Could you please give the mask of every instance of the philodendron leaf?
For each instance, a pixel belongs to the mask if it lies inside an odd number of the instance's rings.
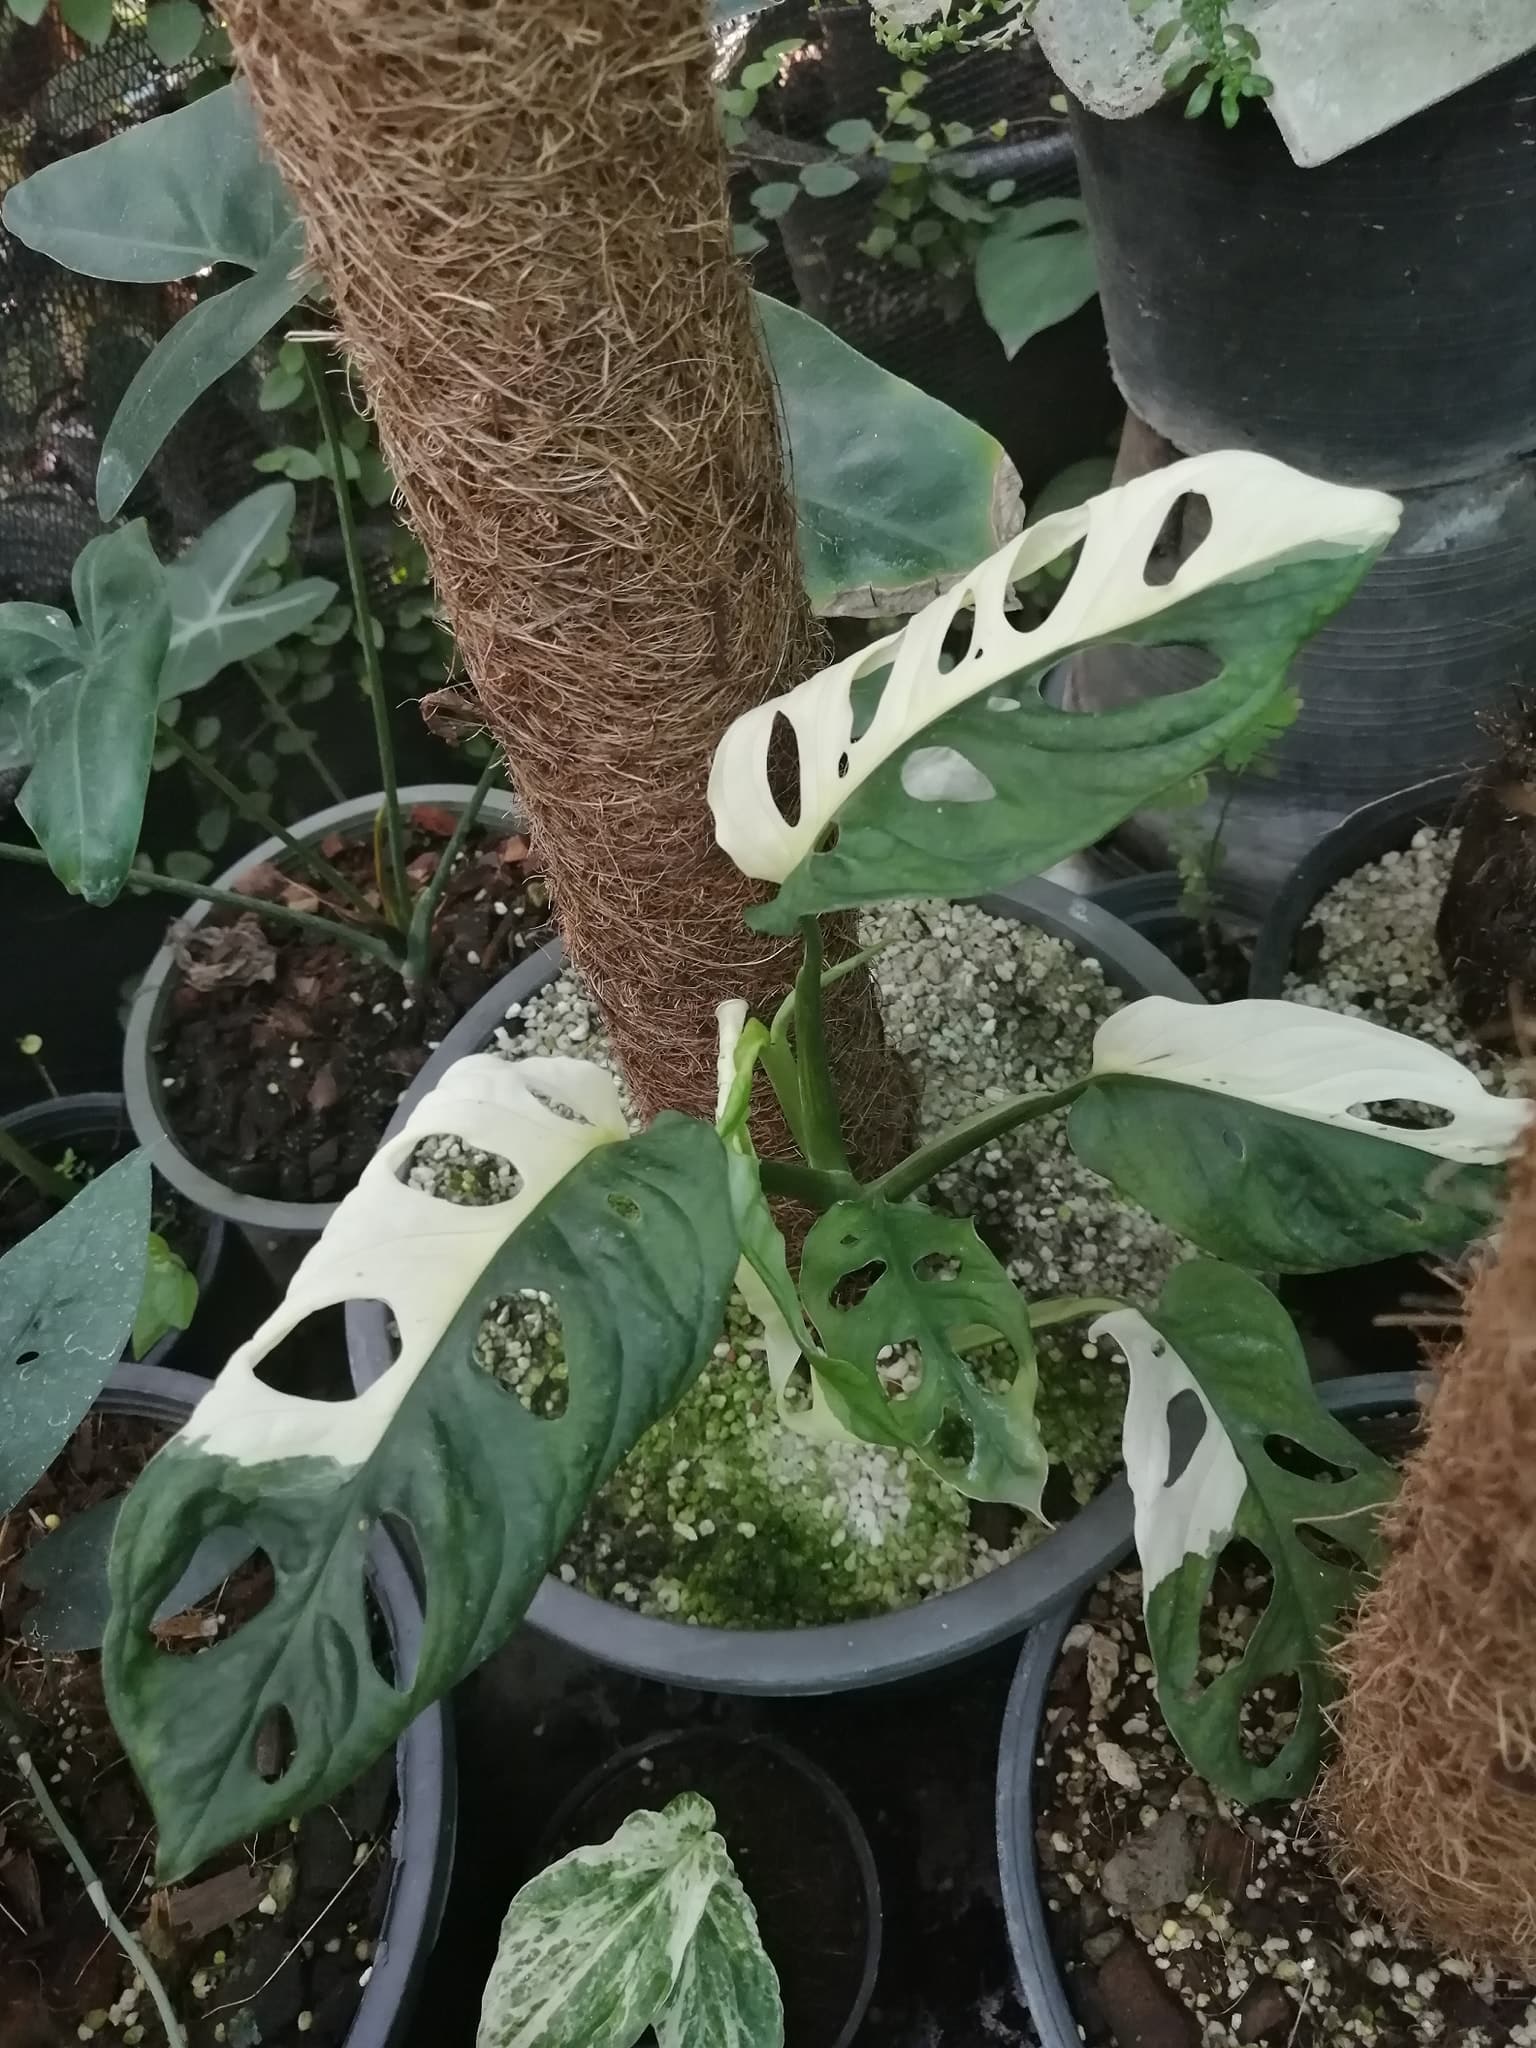
[[[808,315],[762,295],[756,296],[762,336],[779,394],[806,587],[814,609],[825,615],[879,616],[909,613],[1020,529],[1023,517],[1018,476],[1000,443],[945,405],[876,365]]]
[[[1095,1040],[1092,1083],[1072,1107],[1068,1133],[1077,1156],[1165,1224],[1221,1258],[1259,1270],[1324,1271],[1436,1247],[1456,1248],[1489,1229],[1498,1212],[1504,1162],[1531,1113],[1528,1101],[1495,1097],[1447,1052],[1373,1023],[1290,1001],[1251,1000],[1206,1007],[1153,996],[1123,1007],[1101,1026]],[[1380,1121],[1369,1106],[1422,1104],[1443,1118],[1434,1128],[1416,1128]]]
[[[475,2048],[632,2048],[654,2024],[661,2048],[782,2048],[783,2018],[776,1977],[761,1944],[754,1910],[736,1875],[707,1800],[684,1792],[659,1812],[637,1811],[605,1843],[572,1851],[524,1885],[509,1906],[482,2002]]]
[[[1090,844],[1138,808],[1221,756],[1271,704],[1300,645],[1350,594],[1396,526],[1401,507],[1384,494],[1326,484],[1263,456],[1223,450],[1146,475],[1033,525],[918,613],[901,632],[877,641],[732,723],[714,755],[709,791],[718,841],[744,874],[780,885],[775,899],[747,913],[758,929],[788,932],[802,915],[898,897],[971,895],[1012,882]],[[1047,671],[1080,648],[1110,641],[1199,644],[1222,661],[1218,676],[1183,693],[1088,716],[1057,711],[1041,698]],[[1027,631],[1008,618],[1010,589],[1081,542],[1081,556],[1048,617]],[[1160,532],[1182,498],[1208,503],[1212,530],[1167,580],[1148,580]],[[768,762],[776,728],[788,723],[798,751],[798,800],[780,808]]]
[[[241,598],[242,585],[265,564],[275,544],[289,533],[297,496],[291,483],[282,481],[257,489],[215,521],[165,570],[172,610],[171,640],[159,683],[162,702],[200,687],[225,668],[268,649],[317,618],[337,597],[337,586],[325,578],[303,578],[256,597]]]
[[[1394,1473],[1320,1406],[1300,1342],[1282,1306],[1258,1279],[1210,1260],[1175,1268],[1151,1317],[1126,1309],[1099,1319],[1091,1334],[1112,1339],[1128,1360],[1130,1379],[1124,1426],[1124,1461],[1133,1493],[1146,1622],[1164,1717],[1191,1766],[1220,1792],[1248,1804],[1301,1794],[1316,1771],[1331,1677],[1326,1653],[1344,1611],[1377,1558],[1377,1514],[1394,1489]],[[1223,1549],[1240,1537],[1262,1552],[1273,1572],[1273,1590],[1238,1659],[1214,1676],[1202,1667],[1201,1617]],[[1265,1750],[1244,1740],[1243,1705],[1257,1716],[1265,1704],[1252,1695],[1293,1679],[1299,1691],[1294,1727]],[[1181,1468],[1174,1460],[1170,1421],[1177,1403],[1203,1430]]]
[[[72,581],[79,621],[80,666],[62,674],[31,699],[27,737],[33,768],[17,805],[59,879],[93,905],[113,902],[129,872],[137,846],[153,753],[158,681],[172,629],[164,575],[141,520],[89,542],[76,560]]]
[[[103,520],[115,517],[171,431],[195,400],[245,357],[301,298],[306,290],[303,227],[295,222],[275,243],[252,274],[199,303],[158,341],[129,384],[102,442],[97,473],[97,507]]]
[[[70,269],[117,282],[155,283],[184,278],[219,262],[257,270],[295,224],[293,208],[277,167],[261,155],[253,105],[243,83],[212,92],[186,108],[145,121],[91,148],[44,167],[11,187],[0,210],[5,225],[18,239]]]
[[[145,1272],[141,1295],[134,1317],[130,1340],[133,1359],[143,1359],[159,1340],[173,1330],[186,1330],[192,1319],[198,1299],[198,1282],[181,1258],[159,1234],[151,1230],[147,1238]]]
[[[232,1359],[185,1429],[151,1463],[124,1505],[112,1557],[113,1616],[104,1652],[113,1721],[156,1810],[164,1875],[183,1874],[215,1849],[335,1794],[413,1718],[497,1646],[519,1619],[591,1492],[681,1395],[718,1338],[737,1251],[720,1140],[711,1128],[671,1114],[631,1139],[613,1078],[576,1061],[480,1057],[459,1061],[375,1156],[299,1269],[280,1308]],[[354,1297],[384,1301],[400,1332],[400,1355],[381,1379],[354,1400],[322,1403],[281,1393],[262,1382],[261,1361],[311,1311]],[[230,1638],[191,1660],[166,1654],[149,1634],[149,1617],[211,1530],[240,1529],[271,1559],[276,1585],[270,1604]],[[374,1665],[363,1569],[371,1529],[386,1515],[409,1527],[426,1573],[425,1630],[416,1670],[386,1681]],[[529,1404],[476,1360],[476,1338],[492,1304],[548,1295],[563,1334],[564,1409]],[[451,1135],[512,1162],[521,1184],[509,1201],[460,1207],[398,1178],[424,1137]],[[257,1771],[256,1734],[274,1716],[287,1716],[292,1759],[274,1783]]]
[[[1002,211],[980,241],[975,264],[975,284],[979,309],[1000,340],[1009,361],[1033,336],[1073,314],[1096,295],[1098,289],[1092,238],[1082,200],[1048,198]]]
[[[969,1220],[946,1217],[913,1200],[894,1204],[868,1195],[835,1204],[813,1224],[801,1255],[800,1284],[805,1310],[832,1358],[822,1366],[829,1399],[847,1426],[866,1440],[908,1446],[960,1491],[974,1498],[1007,1501],[1038,1515],[1048,1464],[1035,1421],[1036,1362],[1027,1305]],[[919,1362],[906,1385],[886,1395],[876,1363],[887,1347],[916,1349]]]
[[[147,1156],[140,1150],[82,1186],[65,1207],[0,1258],[0,1515],[20,1502],[64,1445],[103,1387],[121,1353],[143,1285],[152,1178]]]
[[[25,765],[32,759],[29,732],[31,703],[47,686],[80,666],[80,649],[75,626],[66,613],[49,606],[27,602],[0,603],[0,771]]]

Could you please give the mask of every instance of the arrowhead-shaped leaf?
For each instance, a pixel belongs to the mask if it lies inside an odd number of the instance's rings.
[[[295,492],[292,483],[280,482],[257,489],[215,521],[165,570],[172,609],[171,640],[159,687],[162,702],[200,687],[226,667],[272,647],[319,616],[337,596],[337,585],[323,578],[308,578],[286,584],[262,596],[241,598],[242,585],[266,563],[275,542],[286,536],[294,514]]]
[[[277,1313],[233,1358],[187,1427],[151,1464],[124,1504],[112,1557],[113,1614],[104,1659],[114,1721],[155,1809],[165,1875],[182,1874],[218,1847],[336,1793],[412,1719],[497,1646],[519,1619],[591,1492],[681,1395],[718,1338],[737,1253],[720,1142],[713,1129],[670,1114],[630,1139],[612,1077],[570,1060],[505,1061],[489,1054],[459,1062],[372,1161],[302,1265]],[[278,1342],[313,1309],[354,1297],[385,1301],[400,1332],[401,1355],[382,1379],[354,1400],[324,1404],[266,1386],[257,1368]],[[190,1660],[165,1653],[148,1633],[151,1615],[207,1534],[232,1526],[268,1555],[277,1580],[271,1603],[230,1638]],[[489,1307],[528,1290],[550,1297],[562,1327],[567,1397],[562,1414],[538,1414],[476,1361],[476,1340]],[[374,1665],[363,1575],[370,1531],[385,1516],[408,1526],[425,1570],[425,1629],[417,1669],[387,1681]],[[522,1186],[508,1202],[458,1207],[397,1177],[423,1137],[447,1133],[513,1162]],[[294,1732],[292,1760],[272,1784],[256,1770],[256,1732],[280,1710]]]
[[[1118,1010],[1095,1036],[1094,1081],[1072,1107],[1068,1133],[1077,1156],[1165,1224],[1217,1256],[1257,1270],[1325,1271],[1436,1247],[1457,1248],[1489,1228],[1498,1213],[1503,1164],[1531,1112],[1527,1101],[1495,1097],[1447,1052],[1378,1025],[1298,1003],[1254,999],[1205,1008],[1152,996]],[[1412,1128],[1380,1121],[1367,1109],[1388,1103],[1425,1105],[1444,1117],[1434,1128]]]
[[[1034,335],[1070,316],[1096,295],[1098,289],[1093,244],[1082,201],[1063,198],[1047,198],[1003,211],[981,239],[975,263],[975,284],[980,311],[1000,340],[1009,361]]]

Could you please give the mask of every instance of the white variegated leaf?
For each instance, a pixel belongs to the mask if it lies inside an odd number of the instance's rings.
[[[754,1906],[729,1864],[718,1879],[690,1943],[671,1996],[655,2022],[657,2048],[784,2048],[784,2016],[777,1974],[762,1945]]]

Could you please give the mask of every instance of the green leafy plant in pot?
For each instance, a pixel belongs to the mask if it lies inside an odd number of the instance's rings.
[[[729,727],[715,757],[711,796],[718,838],[736,863],[778,885],[753,918],[802,935],[805,954],[792,996],[776,1018],[751,1017],[722,990],[717,1122],[668,1113],[632,1133],[613,1076],[576,1060],[474,1056],[456,1064],[375,1157],[265,1326],[233,1358],[191,1425],[151,1464],[123,1511],[112,1560],[114,1612],[106,1647],[112,1709],[157,1809],[165,1867],[179,1870],[254,1821],[326,1797],[513,1628],[592,1490],[686,1389],[715,1343],[733,1284],[762,1323],[785,1426],[904,1446],[964,1493],[1038,1512],[1046,1463],[1035,1418],[1034,1328],[1111,1304],[1024,1299],[974,1229],[920,1198],[935,1173],[1002,1132],[1064,1110],[1080,1157],[1212,1257],[1178,1276],[1184,1314],[1267,1363],[1287,1356],[1282,1313],[1252,1273],[1338,1267],[1479,1233],[1525,1110],[1493,1099],[1446,1054],[1357,1021],[1277,1002],[1200,1009],[1153,997],[1127,1006],[1100,1031],[1091,1067],[1067,1087],[993,1104],[866,1183],[850,1170],[823,1041],[820,913],[900,896],[970,895],[1089,843],[1138,802],[1191,774],[1276,710],[1294,649],[1352,590],[1395,525],[1397,505],[1233,452],[1144,478],[1031,528],[889,635]],[[215,1656],[190,1665],[160,1655],[144,1622],[202,1532],[233,1523],[269,1554],[278,1574],[273,1603]],[[1086,719],[1052,711],[1039,686],[1062,650],[1110,635],[1199,642],[1221,662],[1215,678],[1177,699]],[[387,1302],[400,1335],[394,1366],[354,1401],[320,1404],[281,1393],[262,1377],[267,1357],[312,1310],[355,1296]],[[361,1594],[362,1545],[383,1516],[410,1527],[427,1584],[424,1650],[409,1686],[387,1684],[371,1666]],[[422,1140],[449,1135],[512,1164],[514,1193],[485,1206],[455,1206],[403,1176]],[[559,1369],[523,1386],[501,1384],[475,1362],[476,1333],[497,1302],[560,1324]],[[1192,491],[1210,502],[1211,537],[1166,583],[1143,573],[1173,501]],[[1075,549],[1078,561],[1047,618],[1021,631],[1006,611],[1014,582]],[[758,1159],[747,1116],[759,1069],[796,1137],[796,1159]],[[796,740],[798,807],[777,798],[768,756],[779,720]],[[292,1734],[288,1763],[274,1784],[254,1767],[255,1731],[274,1718]],[[1434,1129],[1400,1129],[1368,1107],[1402,1097],[1439,1105],[1449,1119]],[[814,1216],[794,1264],[771,1203],[787,1196]],[[914,1376],[893,1392],[880,1372],[890,1346],[913,1353]],[[1278,1381],[1265,1397],[1306,1404],[1307,1388]]]

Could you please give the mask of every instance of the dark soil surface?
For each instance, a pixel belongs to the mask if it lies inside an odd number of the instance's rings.
[[[233,1846],[169,1890],[155,1886],[153,1821],[108,1721],[96,1655],[44,1656],[24,1638],[30,1594],[20,1581],[23,1559],[51,1526],[122,1491],[164,1437],[160,1426],[124,1418],[90,1417],[19,1509],[0,1519],[0,1678],[37,1728],[30,1750],[120,1916],[154,1957],[194,2048],[340,2048],[356,2010],[390,1884],[388,1839],[395,1798],[392,1759],[385,1758],[339,1801],[265,1837]],[[112,2048],[158,2043],[162,2032],[147,1992],[133,1993],[133,1974],[0,1747],[0,2042],[7,2048],[76,2048],[82,2037]],[[215,1600],[158,1625],[168,1647],[192,1654],[255,1613],[268,1595],[264,1567],[252,1563],[224,1585]]]
[[[1305,1799],[1248,1809],[1219,1797],[1191,1771],[1161,1722],[1142,1617],[1139,1574],[1123,1571],[1099,1584],[1066,1640],[1053,1678],[1037,1762],[1036,1847],[1053,1940],[1085,2040],[1124,2048],[1227,2048],[1230,2043],[1275,2043],[1277,2048],[1405,2048],[1495,2048],[1536,2013],[1530,1989],[1397,1938],[1365,1900],[1333,1877],[1322,1821]],[[1231,1649],[1267,1596],[1262,1576],[1224,1567],[1216,1586],[1213,1641]],[[1286,1703],[1258,1694],[1279,1736],[1286,1726]]]
[[[166,1114],[178,1143],[195,1164],[237,1192],[272,1199],[321,1202],[337,1199],[355,1183],[410,1083],[450,1026],[511,967],[551,936],[547,891],[530,869],[526,839],[485,837],[461,859],[436,915],[433,980],[411,997],[390,967],[361,958],[350,948],[244,914],[211,918],[184,935],[184,976],[171,1000],[157,1054]],[[414,884],[429,880],[454,821],[448,811],[420,805],[411,813],[406,852]],[[355,886],[377,901],[371,844],[337,838],[322,849]],[[327,908],[306,884],[270,867],[248,876],[241,888],[310,910]]]
[[[710,1802],[738,1873],[756,1909],[762,1941],[779,1974],[787,2040],[799,2048],[835,2048],[856,2004],[866,1963],[869,1920],[861,1871],[848,1831],[815,1780],[769,1744],[700,1729],[661,1739],[644,1755],[609,1775],[556,1828],[541,1852],[551,1861],[578,1847],[607,1841],[636,1809],[659,1810],[681,1792],[697,1792]]]

